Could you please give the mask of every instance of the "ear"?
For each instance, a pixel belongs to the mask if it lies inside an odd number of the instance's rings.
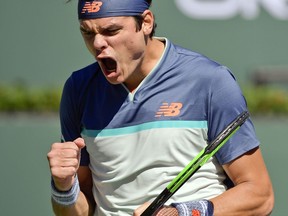
[[[152,32],[154,24],[154,16],[152,12],[153,11],[147,10],[145,10],[142,15],[143,17],[142,29],[145,35],[150,35],[151,31]]]

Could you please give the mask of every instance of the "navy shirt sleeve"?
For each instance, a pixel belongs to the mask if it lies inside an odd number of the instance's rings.
[[[234,119],[241,113],[248,110],[247,106],[246,101],[239,86],[236,81],[234,76],[227,68],[223,66],[219,66],[211,82],[210,91],[210,104],[208,112],[208,138],[210,142]],[[216,156],[220,164],[224,164],[230,162],[238,157],[251,150],[258,146],[259,142],[256,136],[254,127],[250,117],[241,127],[227,142],[217,153]]]
[[[81,107],[79,91],[78,92],[72,75],[66,82],[64,86],[60,105],[60,118],[62,138],[62,141],[72,141],[81,136],[82,125],[81,124]],[[81,151],[81,158],[80,165],[83,166],[88,166],[90,161],[89,160],[89,155],[85,147]]]

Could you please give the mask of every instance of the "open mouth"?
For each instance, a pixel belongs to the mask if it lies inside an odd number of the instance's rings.
[[[105,58],[101,59],[101,60],[105,68],[106,72],[111,73],[111,72],[115,72],[117,67],[117,64],[115,60],[111,58]]]

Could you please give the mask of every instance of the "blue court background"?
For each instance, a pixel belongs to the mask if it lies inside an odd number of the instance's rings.
[[[76,13],[76,0],[69,4],[59,0],[50,1],[16,0],[14,1],[2,1],[0,7],[0,84],[22,83],[32,88],[45,87],[57,88],[62,85],[71,72],[92,62],[93,58],[89,54],[81,38]],[[288,67],[288,45],[287,40],[288,30],[287,21],[274,19],[263,10],[258,18],[248,21],[238,16],[225,21],[205,20],[194,20],[184,16],[175,7],[174,0],[154,0],[153,8],[158,25],[156,32],[158,36],[166,36],[171,40],[180,45],[198,51],[230,67],[243,88],[251,83],[250,76],[255,69],[263,67]],[[0,159],[1,176],[0,181],[0,214],[7,216],[52,216],[50,204],[50,177],[46,156],[52,142],[58,141],[60,137],[58,119],[57,115],[39,115],[13,114],[8,116],[0,114],[0,138],[1,142]],[[287,183],[288,179],[286,153],[288,149],[287,145],[288,117],[280,117],[266,116],[256,117],[252,116],[254,120],[258,136],[262,143],[262,150],[275,190],[276,201],[273,216],[286,216],[288,211],[287,200],[288,190]]]

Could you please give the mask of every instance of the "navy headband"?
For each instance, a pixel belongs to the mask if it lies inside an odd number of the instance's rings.
[[[144,0],[93,0],[95,1],[87,0],[79,0],[78,3],[78,18],[81,19],[91,19],[107,17],[124,16],[133,16],[142,14],[145,10],[149,9],[149,4]]]

